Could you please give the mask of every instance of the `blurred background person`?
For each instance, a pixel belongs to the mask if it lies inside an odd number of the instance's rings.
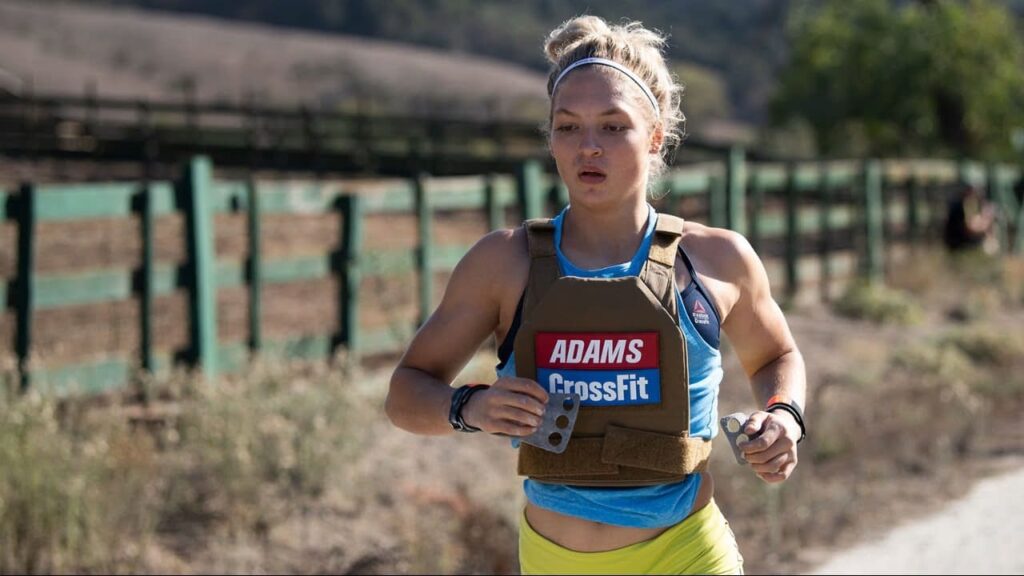
[[[948,203],[946,220],[943,239],[948,249],[952,251],[962,251],[980,248],[987,253],[992,253],[997,248],[994,227],[996,213],[994,205],[985,198],[977,186],[970,184],[966,184],[958,189]]]

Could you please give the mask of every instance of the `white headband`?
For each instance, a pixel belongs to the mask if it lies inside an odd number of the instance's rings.
[[[644,81],[637,75],[626,67],[614,61],[602,58],[594,57],[589,57],[578,60],[574,62],[562,71],[553,83],[550,96],[553,96],[560,81],[565,77],[567,73],[579,67],[594,64],[607,66],[616,69],[629,77],[636,85],[640,87],[649,100],[655,111],[657,116],[660,117],[660,108],[654,95]]]

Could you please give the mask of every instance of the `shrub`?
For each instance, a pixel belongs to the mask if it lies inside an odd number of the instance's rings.
[[[7,394],[0,394],[0,573],[117,572],[145,570],[150,544],[165,531],[188,535],[190,543],[205,542],[208,531],[226,528],[231,532],[264,533],[288,507],[310,503],[320,497],[334,480],[342,462],[357,450],[364,422],[380,411],[366,409],[380,394],[378,379],[365,386],[348,385],[361,375],[332,369],[326,364],[258,362],[236,375],[210,384],[182,371],[145,383],[151,399],[173,408],[147,428],[129,416],[123,398],[113,397],[101,403],[17,393],[17,376],[0,365],[0,377]]]
[[[907,293],[877,284],[866,282],[854,282],[834,305],[835,311],[841,315],[851,318],[871,321],[877,323],[890,323],[904,325],[917,323],[922,319],[923,313],[921,308]]]
[[[1018,333],[1008,333],[998,334],[993,327],[974,327],[951,331],[944,335],[940,341],[941,345],[952,347],[962,352],[973,362],[996,366],[1009,366],[1024,358],[1024,338]]]
[[[168,433],[175,451],[189,457],[178,461],[169,474],[166,516],[173,519],[204,522],[217,519],[237,529],[260,529],[274,512],[268,504],[272,495],[286,501],[316,498],[322,494],[333,473],[359,443],[361,425],[370,414],[355,409],[360,391],[345,384],[339,374],[311,365],[260,362],[240,374],[213,384],[197,383],[182,402],[181,418]]]
[[[35,395],[9,397],[0,407],[0,573],[132,570],[140,560],[143,547],[154,527],[152,474],[154,465],[152,444],[146,437],[131,431],[123,418],[96,420],[82,418],[74,423],[74,415],[60,410],[56,400]]]

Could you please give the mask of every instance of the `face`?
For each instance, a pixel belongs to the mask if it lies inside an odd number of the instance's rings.
[[[654,114],[642,91],[628,78],[613,69],[601,66],[587,66],[571,72],[559,84],[553,99],[550,148],[559,172],[569,191],[571,203],[594,206],[632,201],[641,201],[645,195],[650,155],[659,153],[661,130],[652,130]]]

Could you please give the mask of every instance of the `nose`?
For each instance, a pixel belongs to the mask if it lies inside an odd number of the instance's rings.
[[[598,141],[596,132],[593,130],[583,130],[582,137],[580,143],[580,150],[583,155],[589,157],[596,157],[601,155],[603,151]]]

